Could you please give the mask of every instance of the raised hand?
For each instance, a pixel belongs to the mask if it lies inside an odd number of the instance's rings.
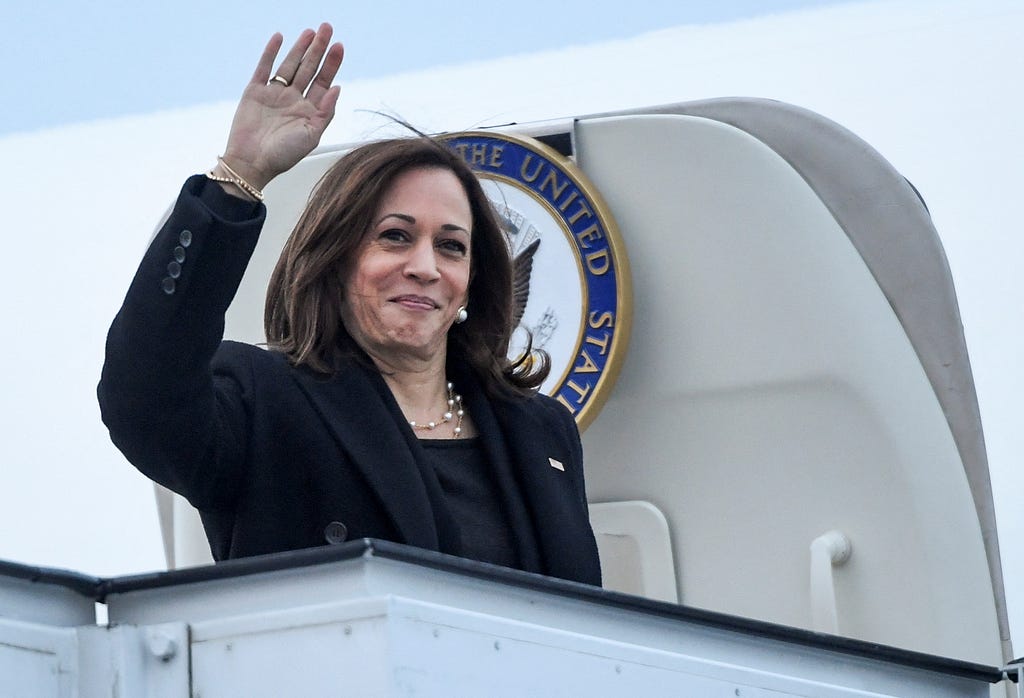
[[[283,42],[282,35],[278,33],[271,37],[245,90],[235,113],[224,155],[224,161],[235,173],[260,190],[276,176],[289,169],[317,146],[324,131],[334,115],[340,89],[332,83],[342,62],[344,52],[341,43],[330,44],[333,28],[325,22],[315,31],[308,29],[302,32],[272,77],[271,70]]]

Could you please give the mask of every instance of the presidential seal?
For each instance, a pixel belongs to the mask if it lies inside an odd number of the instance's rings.
[[[514,263],[514,317],[517,327],[510,350],[510,359],[523,355],[530,332],[535,348],[546,350],[552,359],[552,370],[541,390],[561,402],[574,416],[582,431],[593,421],[610,392],[626,353],[631,320],[631,297],[628,261],[615,222],[594,186],[571,161],[537,140],[528,137],[486,132],[471,132],[448,135],[444,140],[476,171],[499,216]]]

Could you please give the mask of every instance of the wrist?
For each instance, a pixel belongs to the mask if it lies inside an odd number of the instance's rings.
[[[223,157],[219,156],[217,164],[205,175],[211,180],[219,183],[226,193],[257,202],[262,202],[264,198],[261,187],[246,178],[225,161]]]
[[[259,190],[264,189],[274,177],[276,173],[268,173],[265,168],[260,167],[259,163],[234,152],[228,147],[222,155],[218,157],[218,165],[252,185]]]

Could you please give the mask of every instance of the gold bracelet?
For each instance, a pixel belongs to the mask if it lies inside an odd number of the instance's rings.
[[[232,184],[244,194],[246,198],[258,201],[258,199],[256,199],[237,182],[230,178],[217,176],[212,170],[207,172],[205,176],[212,181],[228,184]]]
[[[264,201],[264,196],[262,192],[239,175],[225,162],[222,156],[218,156],[217,160],[228,174],[228,177],[222,177],[215,175],[213,171],[208,172],[206,176],[213,181],[233,184],[251,198],[258,202]]]

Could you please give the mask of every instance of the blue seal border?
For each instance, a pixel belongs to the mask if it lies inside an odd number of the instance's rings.
[[[443,136],[442,140],[462,157],[480,177],[519,187],[544,202],[551,211],[560,217],[570,235],[580,268],[587,307],[583,311],[583,331],[574,350],[574,360],[550,394],[572,412],[581,431],[594,420],[606,400],[625,358],[632,321],[631,277],[624,246],[615,221],[596,188],[574,163],[538,140],[525,136],[492,132],[464,132]]]

